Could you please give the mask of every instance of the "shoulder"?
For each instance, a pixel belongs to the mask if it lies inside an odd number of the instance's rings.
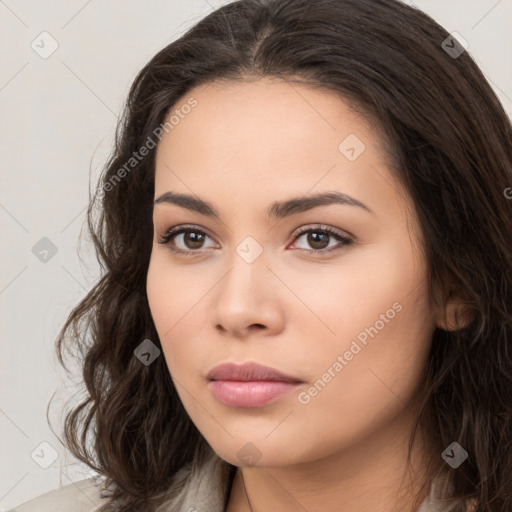
[[[104,489],[100,481],[93,477],[69,484],[55,490],[50,491],[34,498],[12,509],[7,512],[69,512],[71,509],[74,512],[92,512],[98,510],[98,506],[108,502],[102,494]],[[103,494],[109,494],[104,492]]]
[[[199,464],[197,460],[178,471],[174,477],[171,486],[169,500],[165,504],[168,510],[190,511],[195,510],[207,510],[211,512],[220,512],[224,511],[236,467],[230,465],[213,452],[205,462]],[[112,493],[112,486],[116,484],[106,487],[103,479],[93,477],[73,483],[43,494],[6,512],[99,512],[102,505],[110,504],[115,508],[116,504],[107,499]]]
[[[186,467],[181,469],[175,476],[173,484],[174,498],[166,504],[168,510],[190,511],[195,510],[207,510],[211,512],[221,512],[225,510],[236,468],[219,457],[214,451],[210,449],[211,453],[205,461],[200,463],[196,460]]]

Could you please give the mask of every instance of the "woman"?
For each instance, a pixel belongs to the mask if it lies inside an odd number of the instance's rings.
[[[40,497],[15,510],[82,510],[182,511],[238,512],[285,511],[507,511],[511,510],[512,422],[512,235],[510,191],[512,184],[512,129],[500,102],[465,49],[426,14],[393,0],[240,0],[216,10],[155,56],[138,75],[130,92],[116,145],[89,209],[89,225],[105,272],[99,283],[73,311],[58,337],[59,358],[67,345],[84,354],[83,373],[89,397],[66,417],[65,434],[70,451],[106,478],[102,486],[90,479]],[[101,200],[101,216],[96,225],[92,213],[97,200]]]

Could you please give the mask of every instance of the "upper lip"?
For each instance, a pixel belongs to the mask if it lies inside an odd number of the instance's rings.
[[[255,381],[271,381],[292,382],[296,383],[303,382],[299,379],[285,374],[273,368],[250,362],[239,364],[228,362],[219,365],[215,367],[208,373],[207,378],[211,380]]]

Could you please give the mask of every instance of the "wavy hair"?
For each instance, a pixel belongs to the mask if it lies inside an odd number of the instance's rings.
[[[204,461],[208,446],[182,406],[162,356],[146,367],[134,355],[134,349],[147,338],[161,348],[146,296],[146,279],[153,238],[152,216],[155,152],[154,148],[128,172],[119,172],[165,121],[171,110],[193,87],[219,80],[234,82],[269,77],[311,85],[336,94],[366,116],[380,134],[394,172],[413,201],[425,242],[424,254],[429,270],[430,299],[435,300],[435,286],[449,282],[471,312],[471,322],[453,330],[436,329],[425,374],[425,393],[410,440],[409,457],[418,425],[423,426],[439,456],[430,467],[422,491],[427,490],[438,474],[448,471],[453,487],[450,510],[463,511],[465,500],[476,499],[478,512],[511,512],[512,488],[512,127],[500,102],[471,56],[433,19],[421,11],[394,0],[238,0],[215,10],[154,56],[135,77],[119,122],[114,145],[88,207],[87,222],[102,271],[98,282],[71,312],[58,336],[56,347],[60,363],[65,367],[64,352],[80,362],[87,396],[65,416],[64,431],[67,447],[79,459],[117,485],[113,497],[124,501],[124,510],[151,511],[170,502],[167,494],[174,476],[191,461]],[[440,453],[455,440],[470,454],[467,460],[456,469],[448,469]],[[446,43],[463,54],[451,55]]]

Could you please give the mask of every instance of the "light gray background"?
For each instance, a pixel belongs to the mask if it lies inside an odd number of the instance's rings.
[[[59,388],[53,411],[74,389],[64,375],[54,355],[54,340],[68,313],[98,278],[99,270],[84,226],[88,195],[90,166],[92,186],[110,150],[118,114],[135,74],[153,55],[214,8],[228,2],[220,0],[109,0],[74,0],[70,1],[0,0],[1,67],[0,78],[0,159],[2,168],[0,196],[0,223],[2,231],[0,278],[1,335],[0,408],[0,512],[40,494],[91,475],[71,457],[49,429],[45,413],[50,396]],[[416,0],[413,4],[430,14],[450,32],[457,30],[469,44],[468,50],[479,64],[510,115],[512,111],[512,66],[510,56],[512,45],[512,0]],[[33,254],[32,248],[43,237],[48,237],[57,248],[57,253],[44,264]],[[31,48],[32,44],[49,49],[49,40],[40,41],[45,30],[59,43],[56,51],[45,60]],[[83,262],[79,258],[77,247],[80,236]],[[46,470],[34,461],[52,463]],[[58,428],[58,417],[51,422]]]

